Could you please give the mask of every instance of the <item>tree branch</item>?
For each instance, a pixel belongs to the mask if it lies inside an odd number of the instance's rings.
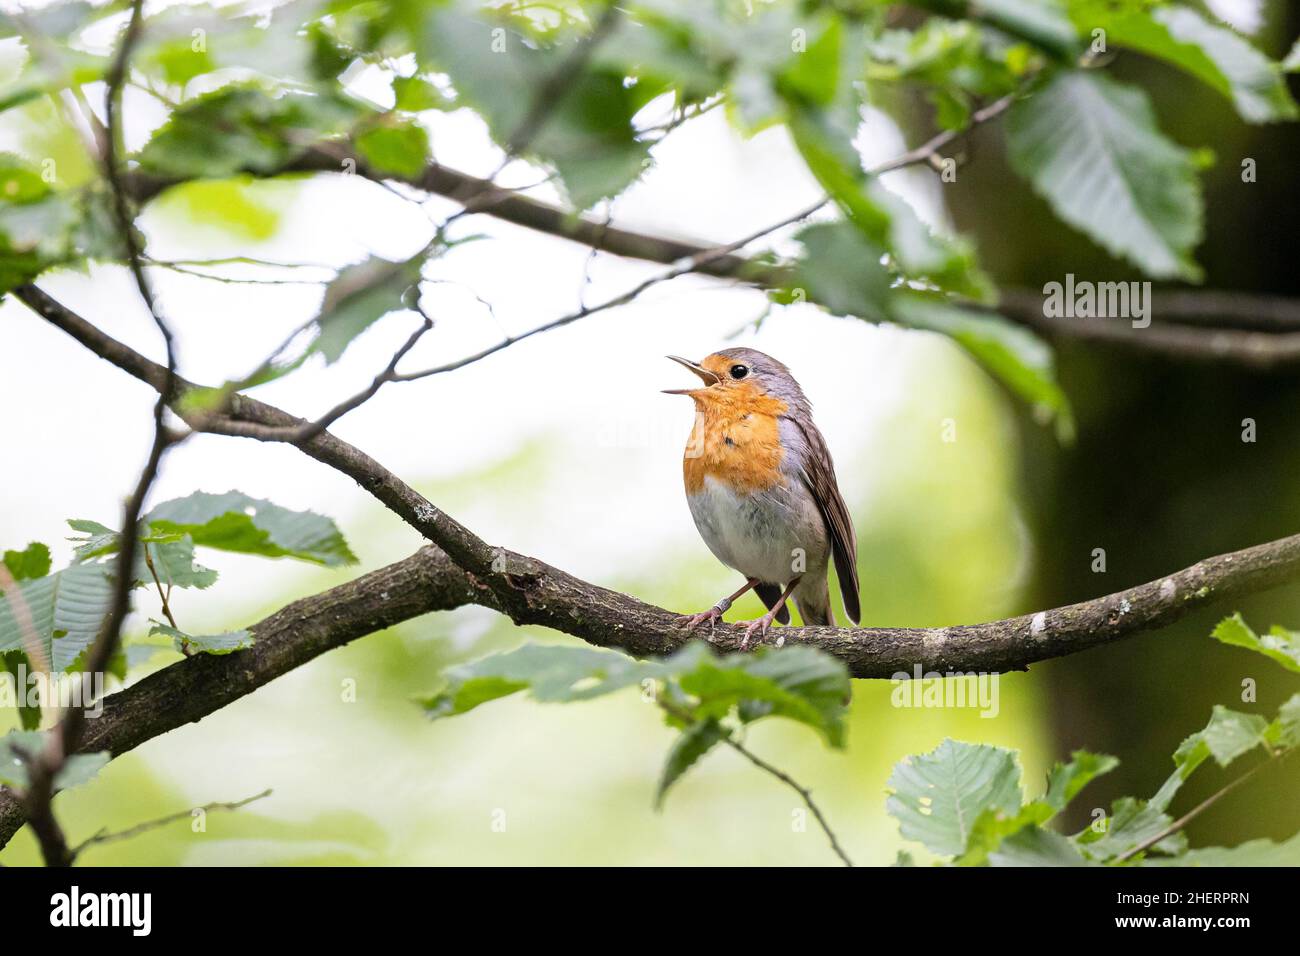
[[[124,752],[159,734],[205,716],[331,648],[424,613],[475,604],[496,610],[520,625],[542,625],[602,647],[617,648],[637,656],[666,656],[693,639],[683,616],[577,578],[536,559],[489,546],[364,453],[325,431],[298,446],[307,454],[349,476],[441,549],[426,547],[412,557],[343,586],[293,604],[252,628],[255,640],[252,649],[223,656],[198,655],[171,666],[106,699],[103,716],[90,724],[79,749]],[[782,627],[775,637],[783,644],[806,643],[842,660],[854,678],[892,678],[919,666],[926,672],[995,672],[1024,669],[1039,661],[1064,656],[1167,625],[1212,602],[1267,589],[1300,576],[1300,534],[1205,560],[1161,579],[1086,602],[988,623],[940,628]],[[168,370],[102,332],[32,285],[15,288],[16,297],[96,354],[158,390],[167,381]],[[206,423],[213,432],[233,435],[305,424],[299,418],[238,393],[228,402],[229,416]],[[742,626],[719,624],[707,641],[721,651],[737,650],[745,632]],[[23,817],[7,794],[0,801],[0,847]],[[194,385],[176,377],[177,401]]]
[[[202,654],[177,662],[104,699],[102,716],[89,722],[80,749],[120,755],[153,738],[211,714],[331,649],[424,614],[475,604],[501,612],[520,625],[542,625],[580,638],[589,643],[642,656],[669,655],[692,639],[705,639],[720,652],[737,651],[745,627],[721,623],[709,634],[686,632],[681,615],[576,578],[536,559],[506,551],[498,552],[509,587],[505,598],[433,547],[426,546],[410,557],[328,591],[292,603],[250,628],[255,638],[251,648],[221,656]],[[1300,576],[1300,534],[1208,559],[1166,577],[1091,601],[987,623],[940,628],[782,627],[775,635],[787,645],[807,643],[842,660],[854,678],[894,679],[920,666],[924,672],[995,672],[1024,669],[1034,663],[1090,649],[1168,625],[1191,612],[1215,602],[1263,590]],[[11,793],[0,791],[0,848],[25,821],[22,805]]]
[[[1300,302],[1285,297],[1198,290],[1163,293],[1152,308],[1160,324],[1136,331],[1128,323],[1103,320],[1053,320],[1042,317],[1042,297],[1032,290],[1005,290],[1001,310],[1008,318],[1056,337],[1080,338],[1180,360],[1209,360],[1234,363],[1253,368],[1291,367],[1300,364],[1300,344],[1294,338],[1266,333],[1287,329],[1300,330]],[[474,211],[615,255],[670,265],[709,254],[717,245],[689,239],[652,234],[612,225],[495,185],[490,181],[436,163],[428,166],[420,175],[403,179],[373,170],[348,144],[332,143],[310,148],[276,173],[341,173],[346,169],[371,180],[398,179],[410,186],[460,202],[476,196]],[[733,252],[704,261],[694,272],[773,288],[784,283],[786,270]],[[883,172],[932,161],[954,138],[943,134],[872,171]],[[183,181],[136,170],[127,177],[126,188],[139,201],[146,201]],[[1000,99],[987,108],[992,119],[1008,106]],[[500,344],[484,351],[488,355],[505,346]],[[1195,326],[1188,330],[1170,325]]]

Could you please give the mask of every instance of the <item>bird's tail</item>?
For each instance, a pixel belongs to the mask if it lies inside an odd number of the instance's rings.
[[[832,610],[827,579],[823,577],[819,590],[803,591],[802,587],[795,595],[795,602],[805,625],[835,625],[834,615]]]

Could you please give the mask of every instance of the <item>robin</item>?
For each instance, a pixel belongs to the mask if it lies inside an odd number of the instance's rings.
[[[719,560],[747,577],[745,585],[706,611],[688,617],[688,629],[719,621],[735,600],[753,588],[769,611],[748,625],[740,647],[746,650],[756,631],[762,639],[774,621],[790,623],[786,601],[793,597],[805,624],[834,625],[828,583],[828,561],[834,559],[846,614],[856,624],[860,617],[855,533],[850,514],[838,489],[833,462],[822,435],[813,422],[810,404],[786,366],[770,356],[747,347],[719,351],[697,363],[675,356],[667,356],[694,372],[704,383],[702,387],[664,391],[691,396],[697,409],[696,424],[683,461],[684,481],[691,514],[704,541]]]

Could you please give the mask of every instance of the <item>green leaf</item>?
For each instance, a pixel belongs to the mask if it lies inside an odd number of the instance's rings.
[[[1256,839],[1231,848],[1219,847],[1202,848],[1191,850],[1173,859],[1148,858],[1142,861],[1142,866],[1219,867],[1300,867],[1300,832],[1280,844],[1266,839]]]
[[[503,20],[467,12],[459,5],[431,6],[412,31],[421,67],[448,74],[459,101],[482,114],[498,143],[507,144],[525,126],[538,93],[558,71],[570,69],[576,37],[549,44],[525,35]],[[556,168],[571,203],[579,211],[620,192],[640,175],[649,157],[648,144],[638,141],[632,120],[640,105],[635,87],[625,83],[623,70],[605,69],[597,59],[575,72],[558,102],[547,105],[549,111],[524,150]]]
[[[155,622],[149,631],[150,636],[161,635],[172,638],[177,650],[183,652],[187,649],[213,655],[225,655],[234,651],[247,649],[255,643],[252,633],[247,630],[240,630],[213,635],[191,635],[168,625]]]
[[[809,101],[825,106],[833,101],[839,88],[841,51],[843,29],[839,17],[829,21],[818,38],[808,45],[804,51],[793,56],[789,64],[780,74],[780,84],[788,90],[796,92]]]
[[[360,104],[336,94],[303,94],[292,92],[276,95],[254,86],[230,86],[183,103],[154,135],[138,156],[142,167],[153,173],[184,178],[225,178],[240,172],[267,174],[277,172],[317,141],[348,131],[367,111]]]
[[[156,530],[142,524],[143,530],[133,572],[133,582],[139,585],[153,585],[156,573],[159,584],[187,588],[205,589],[217,581],[218,573],[196,562],[193,539],[188,535]],[[121,534],[95,521],[74,518],[68,522],[73,529],[84,533],[86,537],[69,539],[79,544],[74,550],[75,561],[79,563],[119,552]]]
[[[941,333],[953,339],[1002,384],[1033,408],[1040,421],[1055,421],[1059,438],[1068,444],[1074,437],[1073,413],[1068,399],[1056,380],[1054,355],[1050,346],[1029,329],[1009,322],[995,314],[978,312],[952,305],[933,297],[914,294],[899,294],[893,305],[895,319],[902,325]]]
[[[78,545],[74,549],[74,559],[79,562],[85,561],[116,551],[119,545],[119,532],[93,520],[85,519],[69,519],[67,523],[75,531],[81,532],[85,537],[68,539]]]
[[[541,702],[566,702],[589,699],[646,682],[667,682],[666,695],[693,720],[719,720],[734,713],[743,723],[777,715],[800,722],[819,732],[831,746],[843,746],[845,710],[850,693],[847,671],[839,661],[809,647],[762,648],[753,653],[716,657],[706,644],[696,640],[665,660],[636,661],[615,652],[589,648],[531,644],[448,670],[446,688],[421,702],[431,718],[461,714],[489,701],[524,690]]]
[[[311,346],[308,354],[321,353],[329,364],[337,361],[355,338],[388,313],[406,308],[403,298],[408,289],[419,282],[424,257],[422,253],[409,260],[398,262],[373,257],[345,269],[328,285],[316,323],[320,332]]]
[[[867,240],[888,252],[902,274],[911,280],[931,282],[941,288],[980,301],[992,299],[992,285],[979,269],[969,243],[932,232],[905,201],[884,187],[878,178],[862,171],[860,156],[852,144],[858,122],[856,105],[847,117],[800,102],[791,103],[790,131],[809,169]]]
[[[1055,832],[1037,827],[1025,827],[1001,842],[998,848],[989,854],[988,862],[991,867],[1070,867],[1091,865],[1069,839]]]
[[[1282,62],[1281,66],[1284,71],[1290,73],[1300,72],[1300,39],[1297,39],[1288,54]]]
[[[986,22],[1014,36],[1023,38],[1063,59],[1072,60],[1078,55],[1080,44],[1078,34],[1063,3],[1058,0],[979,0],[978,4],[972,3],[966,11],[967,16],[977,16]]]
[[[108,567],[97,564],[73,565],[51,575],[19,582],[17,595],[5,594],[0,603],[0,653],[27,652],[24,629],[15,615],[15,606],[20,602],[24,604],[37,640],[56,672],[70,670],[96,637],[111,600],[112,582]],[[39,662],[29,661],[34,666]]]
[[[1239,613],[1220,621],[1211,635],[1223,643],[1253,650],[1266,656],[1293,672],[1300,673],[1300,632],[1290,631],[1275,625],[1268,634],[1261,637],[1252,630]]]
[[[1066,853],[1058,842],[1063,838],[1040,828],[1058,813],[1093,779],[1112,770],[1119,763],[1115,757],[1076,750],[1068,764],[1057,763],[1049,774],[1046,792],[1043,797],[1026,804],[1016,812],[1009,814],[999,807],[990,807],[981,812],[971,830],[964,854],[954,862],[958,865],[1013,865],[1007,860],[1026,858],[1038,852],[1046,858],[1077,862],[1045,862],[1040,865],[1082,865],[1084,861],[1072,847]]]
[[[1149,802],[1126,797],[1114,801],[1104,834],[1098,834],[1090,828],[1075,837],[1075,844],[1090,859],[1101,861],[1112,860],[1165,831],[1174,822],[1154,800]],[[1157,842],[1147,853],[1155,851],[1171,855],[1182,853],[1186,848],[1186,836],[1180,830]]]
[[[451,101],[427,78],[418,75],[410,77],[394,76],[392,83],[395,99],[395,109],[410,112],[420,112],[433,109],[443,110],[451,107]]]
[[[583,647],[525,644],[517,649],[449,669],[446,673],[447,687],[421,702],[431,719],[465,713],[484,703],[524,690],[541,702],[564,702],[590,699],[638,683],[647,676],[662,676],[662,668],[637,662],[619,653]]]
[[[1128,259],[1153,277],[1199,279],[1201,271],[1190,256],[1203,234],[1203,202],[1193,154],[1162,137],[1146,94],[1095,72],[1062,72],[1031,96],[1021,100],[1010,110],[1007,124],[1010,161],[1063,220],[1081,230],[1114,255]]]
[[[1270,745],[1277,748],[1286,749],[1300,747],[1300,691],[1290,697],[1280,708],[1276,720],[1270,725],[1268,737]]]
[[[1075,21],[1089,29],[1104,28],[1110,42],[1162,60],[1188,73],[1231,100],[1241,117],[1252,124],[1297,118],[1300,113],[1285,84],[1280,67],[1231,29],[1211,23],[1197,11],[1183,7],[1162,7],[1149,10],[1112,10],[1108,4],[1096,0],[1080,3],[1076,0]]]
[[[991,810],[1008,815],[1015,815],[1021,809],[1020,770],[1012,751],[987,745],[974,745],[945,739],[933,752],[909,757],[896,764],[887,786],[893,791],[887,802],[887,811],[899,821],[901,834],[908,839],[920,842],[935,853],[956,857],[965,851],[977,821],[985,811]]]
[[[853,316],[875,322],[887,321],[889,317],[891,277],[880,262],[884,249],[870,241],[848,222],[810,224],[796,236],[805,249],[795,266],[793,276],[781,297],[783,301],[797,301],[806,298],[821,304],[835,314]]]
[[[1269,724],[1262,716],[1229,710],[1221,705],[1215,705],[1209,722],[1204,729],[1186,738],[1175,753],[1174,760],[1184,779],[1208,757],[1213,757],[1219,766],[1226,767],[1237,758],[1259,746],[1267,744],[1266,734]]]
[[[45,748],[45,734],[39,731],[25,730],[10,732],[0,739],[0,784],[16,789],[24,789],[28,784],[29,778],[26,764],[19,754],[37,755]],[[88,782],[110,761],[111,755],[107,750],[85,754],[72,754],[65,759],[62,767],[53,782],[56,790],[64,790]]]
[[[668,790],[693,765],[726,737],[726,732],[716,719],[709,718],[690,725],[678,735],[667,757],[655,794],[655,809],[661,809]]]
[[[1112,756],[1080,750],[1073,753],[1068,764],[1057,763],[1049,774],[1047,790],[1043,799],[1054,811],[1059,812],[1065,808],[1081,790],[1098,777],[1108,773],[1120,764],[1118,759]]]
[[[429,155],[429,139],[426,130],[416,122],[401,122],[377,126],[364,132],[354,140],[356,148],[369,165],[378,172],[391,174],[409,179],[415,179],[424,171]]]
[[[180,535],[187,533],[195,544],[227,551],[273,557],[291,557],[332,567],[356,563],[356,559],[335,523],[327,517],[308,511],[292,511],[263,499],[255,499],[236,490],[221,494],[200,492],[158,504],[144,519],[153,530]]]
[[[15,581],[44,577],[49,574],[51,569],[51,559],[48,546],[40,543],[32,542],[22,551],[6,550],[3,556],[3,563]]]
[[[0,671],[10,674],[14,691],[14,701],[22,729],[33,730],[40,728],[41,718],[41,704],[35,695],[28,695],[32,688],[28,680],[31,670],[25,653],[14,651],[0,654]]]
[[[719,718],[736,709],[742,722],[750,722],[769,716],[780,716],[800,722],[819,732],[831,747],[844,747],[844,714],[851,692],[847,671],[840,661],[809,646],[797,646],[716,657],[700,642],[687,646],[663,663],[682,690],[698,700],[694,713]]]

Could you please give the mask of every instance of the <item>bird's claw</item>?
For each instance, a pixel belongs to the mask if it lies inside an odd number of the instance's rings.
[[[771,625],[771,617],[766,615],[748,623],[744,634],[739,645],[739,650],[744,651],[748,650],[755,631],[758,631],[760,644],[765,636]]]
[[[686,630],[689,632],[693,631],[702,624],[707,621],[709,625],[710,633],[712,633],[718,620],[722,619],[723,612],[721,608],[713,606],[709,610],[688,616],[686,622]]]

